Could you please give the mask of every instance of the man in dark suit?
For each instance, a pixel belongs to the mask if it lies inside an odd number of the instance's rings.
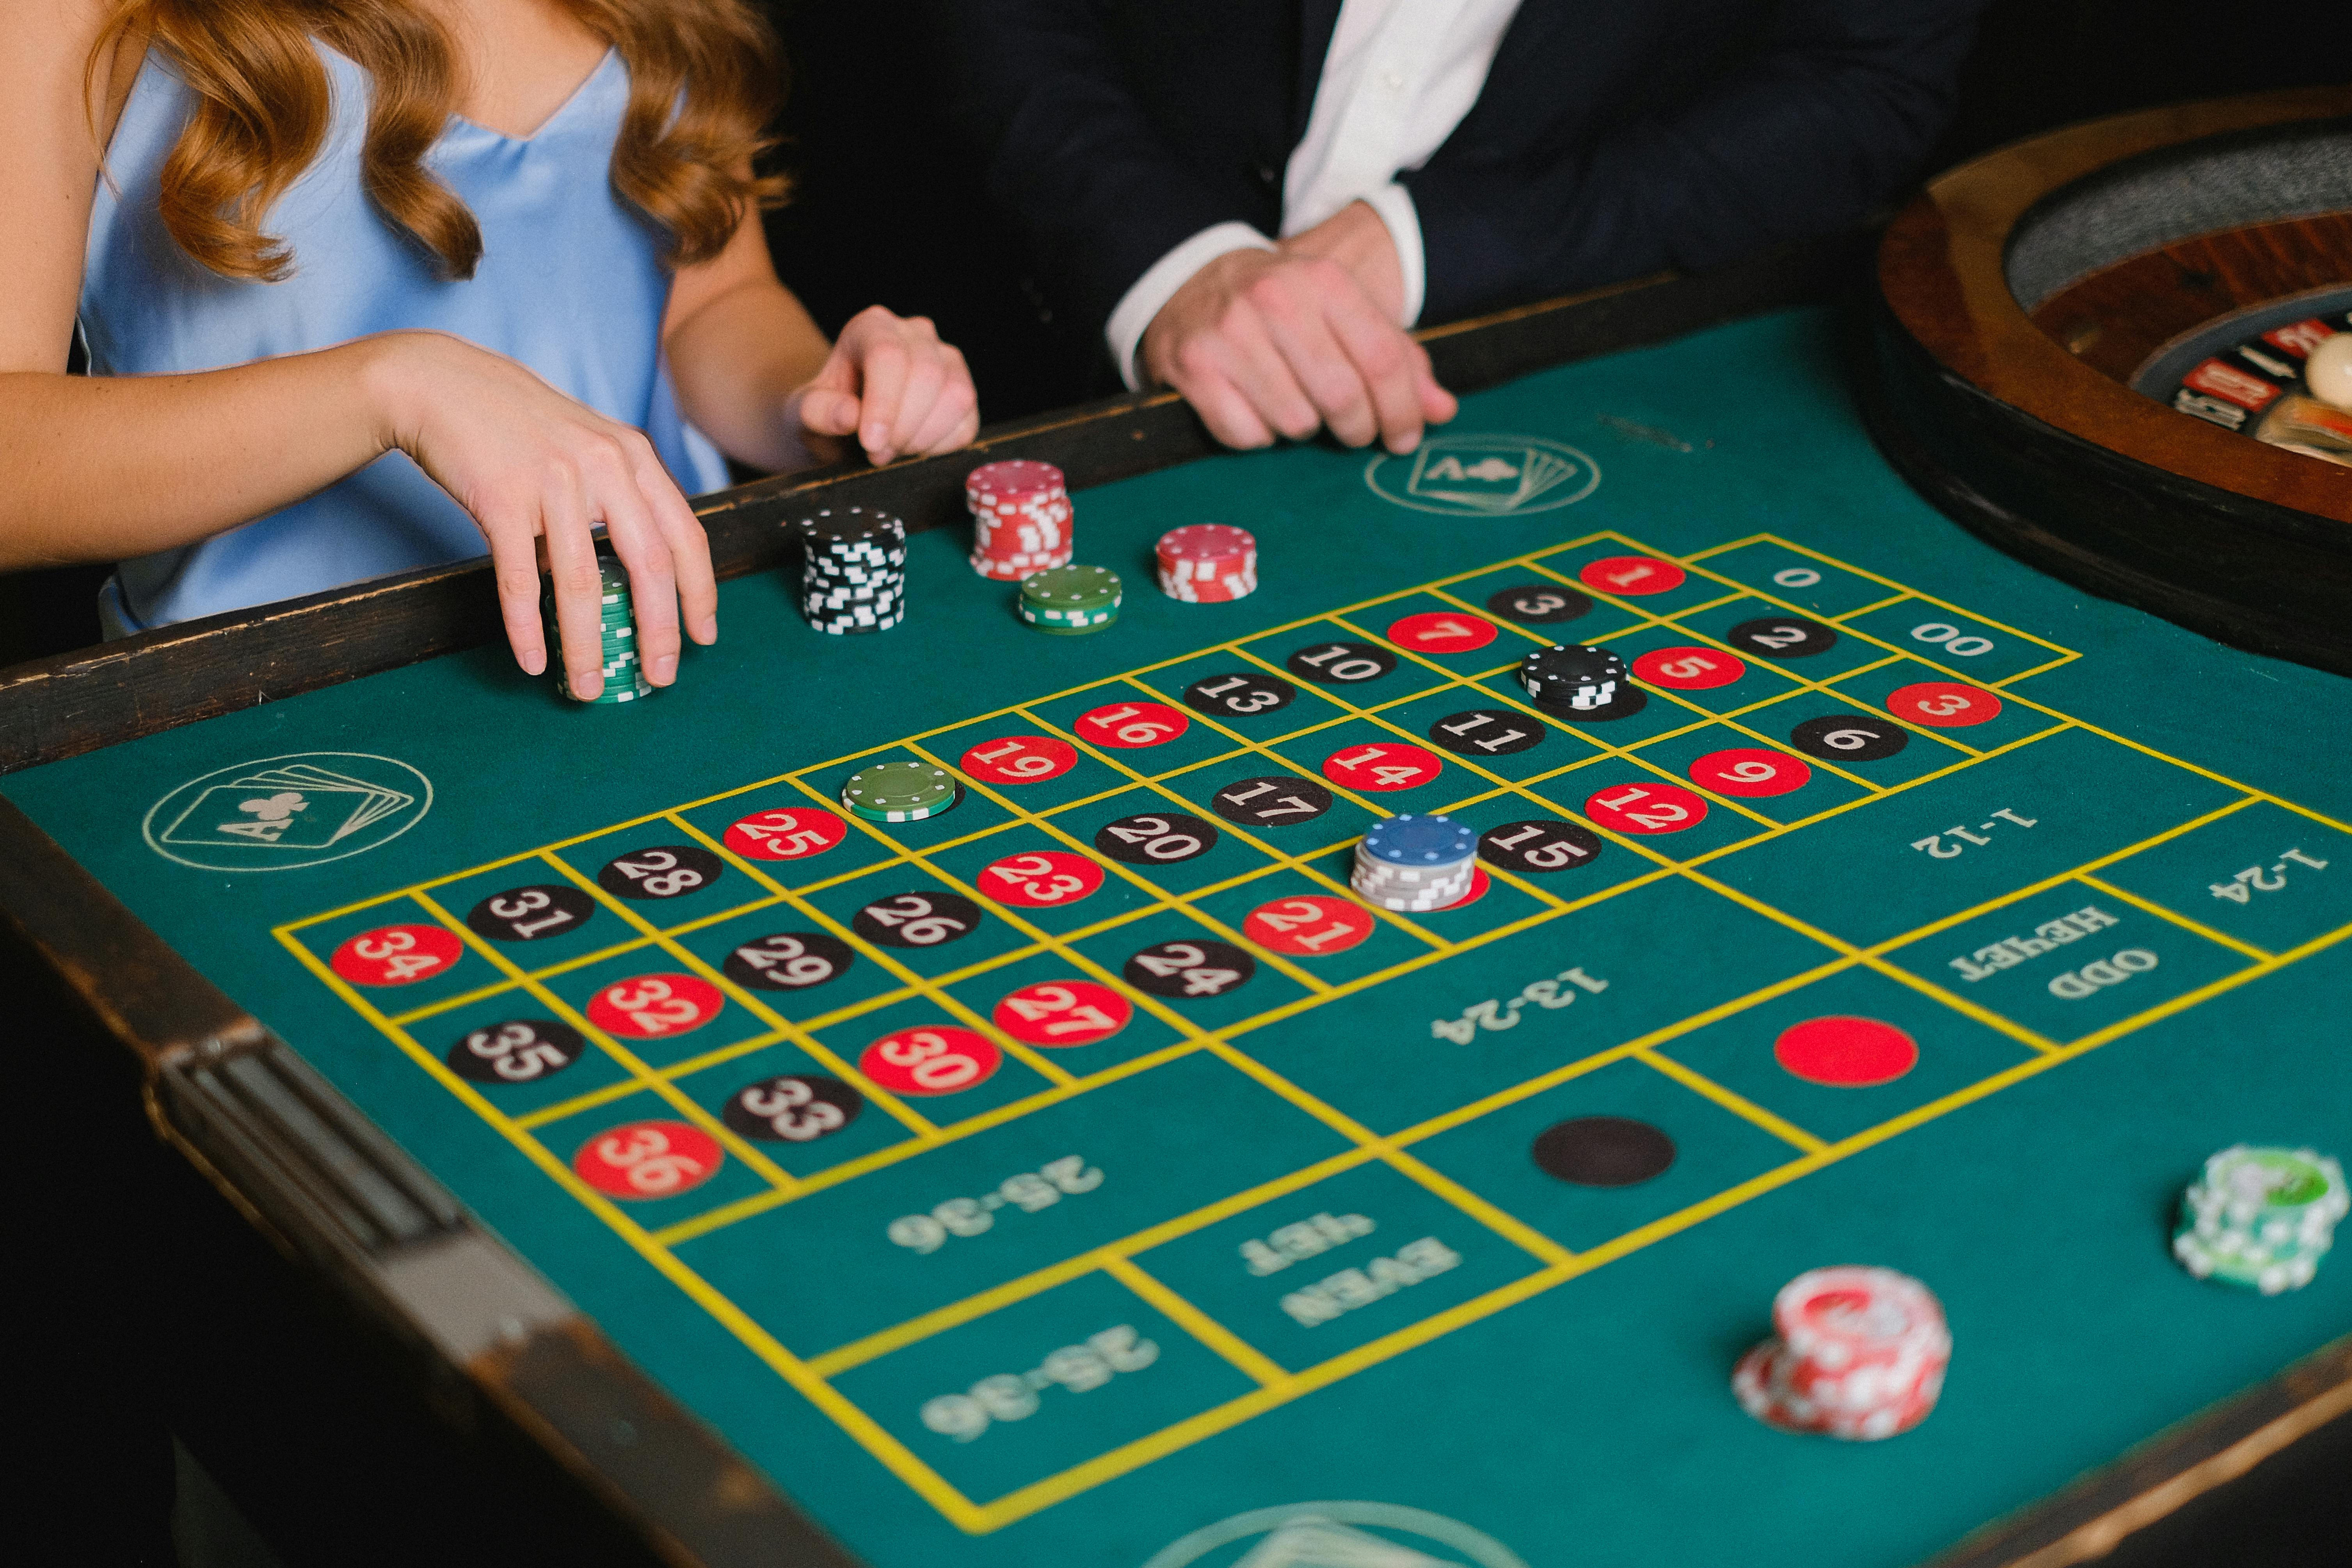
[[[1128,384],[1178,388],[1223,442],[1250,447],[1328,427],[1341,441],[1408,449],[1454,410],[1406,329],[1665,269],[1696,269],[1858,223],[1912,178],[1951,112],[1954,82],[1984,0],[936,0],[955,117],[985,157],[990,193],[1024,231],[1050,302],[1101,341]]]

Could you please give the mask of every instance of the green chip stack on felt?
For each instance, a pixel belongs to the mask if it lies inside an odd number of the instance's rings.
[[[1022,619],[1042,630],[1058,635],[1082,635],[1112,624],[1117,619],[1121,599],[1121,583],[1117,574],[1105,567],[1071,565],[1042,571],[1022,580],[1019,605]]]
[[[888,823],[912,822],[937,816],[951,808],[961,797],[960,788],[952,773],[927,763],[909,761],[877,764],[857,772],[846,783],[841,795],[843,805],[856,816],[867,820]]]
[[[592,706],[629,702],[650,693],[654,688],[645,679],[636,643],[627,573],[615,559],[600,554],[600,670],[604,683],[600,696],[587,700]],[[560,620],[551,584],[543,585],[541,609],[551,653],[551,670],[559,692],[572,698],[567,666],[563,657]]]
[[[2303,1287],[2314,1278],[2320,1260],[2331,1247],[2334,1226],[2352,1205],[2339,1162],[2309,1149],[2264,1148],[2241,1144],[2209,1157],[2200,1178],[2184,1191],[2173,1243],[2175,1256],[2193,1275],[2252,1288],[2266,1295]]]

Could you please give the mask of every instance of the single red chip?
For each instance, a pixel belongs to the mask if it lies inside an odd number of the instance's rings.
[[[1836,1087],[1869,1087],[1889,1082],[1905,1075],[1916,1064],[1919,1054],[1916,1041],[1904,1031],[1886,1022],[1860,1016],[1841,1016],[1811,1019],[1786,1029],[1775,1041],[1774,1055],[1781,1068],[1808,1082]]]
[[[688,1032],[708,1024],[724,1008],[724,999],[719,989],[697,975],[679,973],[657,973],[635,976],[604,987],[591,999],[586,1011],[590,1023],[609,1034],[635,1039],[657,1039]]]
[[[1091,1045],[1117,1034],[1132,1019],[1133,1008],[1128,998],[1109,987],[1089,981],[1072,979],[1034,984],[1011,993],[997,1004],[992,1020],[1010,1037],[1024,1043],[1048,1048],[1067,1048]]]
[[[1733,748],[1709,753],[1692,762],[1686,773],[1695,784],[1719,794],[1743,797],[1772,796],[1795,792],[1811,781],[1811,770],[1806,762],[1787,753],[1761,748]]]
[[[942,1026],[898,1031],[874,1041],[860,1057],[859,1070],[875,1084],[896,1093],[927,1096],[951,1094],[975,1086],[995,1074],[1003,1061],[999,1047],[983,1035],[964,1027]]]
[[[1654,835],[1678,832],[1696,826],[1708,814],[1706,800],[1689,790],[1663,781],[1618,784],[1594,793],[1585,803],[1586,816],[1604,827],[1627,834]]]
[[[1726,686],[1741,679],[1747,672],[1746,663],[1735,655],[1722,650],[1698,647],[1678,646],[1653,650],[1635,658],[1631,668],[1635,678],[1654,685],[1675,689],[1702,689]]]
[[[1084,856],[1060,851],[1034,851],[1004,857],[984,868],[976,881],[979,892],[1001,903],[1030,908],[1064,906],[1087,897],[1101,888],[1106,875],[1100,864]]]
[[[1252,911],[1244,920],[1244,933],[1249,940],[1272,952],[1298,956],[1316,956],[1343,952],[1362,942],[1373,931],[1377,921],[1368,909],[1353,900],[1325,895],[1300,895],[1269,901]]]
[[[593,1189],[614,1199],[637,1200],[667,1197],[690,1191],[709,1180],[724,1163],[723,1152],[715,1139],[698,1127],[677,1121],[652,1120],[621,1124],[596,1135],[578,1150],[572,1162],[574,1172]]]
[[[1110,704],[1082,714],[1072,726],[1079,738],[1096,744],[1122,748],[1142,748],[1164,743],[1181,735],[1190,726],[1189,715],[1156,701]]]
[[[1621,555],[1600,558],[1584,565],[1578,577],[1588,587],[1622,596],[1637,596],[1667,592],[1686,581],[1683,569],[1670,563],[1644,555]]]
[[[728,848],[749,858],[775,861],[802,858],[820,854],[838,845],[847,836],[848,826],[842,817],[824,808],[796,806],[754,813],[729,826],[722,838]]]
[[[330,962],[334,973],[352,984],[373,987],[395,986],[416,983],[446,972],[463,956],[463,943],[457,935],[440,925],[400,924],[363,931],[345,941],[334,951]]]
[[[1379,742],[1341,749],[1327,758],[1321,767],[1326,777],[1346,787],[1373,791],[1394,791],[1418,787],[1438,777],[1444,767],[1438,756],[1419,746],[1399,742]]]
[[[2000,699],[1990,691],[1959,682],[1921,682],[1898,689],[1885,700],[1886,710],[1896,717],[1933,728],[1964,727],[1982,723],[1999,715],[2002,709]]]
[[[1045,781],[1071,771],[1078,755],[1071,745],[1056,738],[1031,735],[1010,735],[983,742],[965,751],[960,762],[961,770],[975,780],[1002,784],[1019,784]]]
[[[1465,612],[1440,611],[1404,616],[1390,625],[1385,635],[1390,641],[1401,647],[1429,653],[1460,653],[1491,645],[1498,634],[1494,623]]]

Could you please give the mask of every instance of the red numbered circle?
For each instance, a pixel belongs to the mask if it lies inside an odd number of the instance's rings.
[[[1375,919],[1366,908],[1351,900],[1325,895],[1301,895],[1264,903],[1246,916],[1243,934],[1260,946],[1275,952],[1309,957],[1344,952],[1362,942],[1375,928]]]
[[[1052,1048],[1067,1048],[1090,1045],[1111,1037],[1126,1026],[1134,1015],[1130,1002],[1113,989],[1093,982],[1072,979],[1034,984],[1011,993],[995,1006],[992,1021],[1013,1038],[1033,1046]]]
[[[1707,813],[1707,802],[1691,791],[1662,781],[1618,784],[1594,793],[1586,801],[1586,816],[1601,826],[1626,834],[1654,835],[1683,831],[1703,820]]]
[[[822,807],[793,807],[757,812],[729,826],[722,838],[728,848],[749,858],[776,861],[802,858],[817,855],[838,845],[846,836],[849,827],[841,816]]]
[[[1037,851],[1003,857],[983,868],[977,881],[979,892],[1001,903],[1032,908],[1058,906],[1075,902],[1097,891],[1104,882],[1105,871],[1099,864],[1083,856],[1059,851]]]
[[[1733,654],[1717,649],[1696,647],[1674,647],[1649,651],[1636,658],[1632,666],[1633,674],[1644,682],[1673,689],[1705,689],[1732,684],[1748,673],[1745,662]]]
[[[1578,576],[1586,586],[1614,595],[1635,596],[1666,592],[1684,584],[1685,572],[1671,563],[1643,555],[1622,555],[1601,558],[1584,565]]]
[[[446,972],[463,956],[463,943],[455,934],[440,925],[403,925],[379,928],[354,935],[338,947],[330,958],[334,973],[352,984],[374,987],[394,986],[416,983]]]
[[[1444,769],[1440,758],[1417,745],[1397,742],[1380,742],[1345,748],[1328,756],[1321,767],[1326,777],[1347,787],[1372,791],[1393,791],[1418,787],[1436,778]]]
[[[631,1200],[667,1197],[689,1191],[710,1180],[725,1161],[718,1142],[701,1129],[682,1121],[654,1120],[621,1124],[596,1135],[580,1148],[572,1161],[576,1174],[605,1196]]]
[[[1784,1069],[1806,1081],[1834,1087],[1871,1087],[1889,1082],[1907,1073],[1917,1062],[1920,1050],[1911,1036],[1890,1023],[1861,1016],[1841,1016],[1810,1019],[1788,1028],[1776,1038],[1774,1058]]]
[[[1894,716],[1929,727],[1966,727],[1988,721],[2001,712],[2002,703],[1995,694],[1981,689],[1956,682],[1924,682],[1899,688],[1885,700],[1885,707]]]
[[[1687,769],[1693,783],[1723,795],[1745,797],[1772,796],[1795,792],[1811,781],[1811,770],[1804,761],[1786,753],[1765,749],[1736,748],[1711,752],[1697,759]]]
[[[961,769],[968,777],[993,784],[1016,784],[1040,782],[1066,773],[1075,765],[1077,754],[1073,747],[1059,739],[1032,735],[1011,735],[986,741],[969,749],[961,758]]]
[[[1189,715],[1161,703],[1145,701],[1108,705],[1087,711],[1076,720],[1073,729],[1083,739],[1097,744],[1120,748],[1142,748],[1164,743],[1182,734],[1190,726]]]
[[[993,1075],[1002,1063],[1002,1053],[992,1042],[976,1031],[957,1026],[944,1026],[898,1031],[877,1039],[865,1050],[859,1061],[860,1071],[877,1086],[900,1094],[928,1096],[950,1094],[977,1086]]]
[[[1494,623],[1468,613],[1442,611],[1408,615],[1389,625],[1387,638],[1401,647],[1430,653],[1453,653],[1471,651],[1492,644],[1498,633]]]
[[[586,1012],[591,1024],[609,1034],[636,1039],[656,1039],[688,1032],[709,1023],[724,1007],[724,998],[717,988],[696,975],[675,973],[656,973],[631,977],[601,989],[590,1002]]]

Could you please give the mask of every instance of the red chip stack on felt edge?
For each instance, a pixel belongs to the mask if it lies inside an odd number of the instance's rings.
[[[1254,536],[1239,527],[1207,522],[1177,528],[1162,535],[1156,544],[1160,586],[1168,596],[1187,603],[1227,602],[1246,596],[1256,588],[1256,545]]]
[[[1062,470],[1047,463],[1015,459],[988,463],[972,470],[966,479],[967,503],[975,523],[974,546],[970,560],[974,572],[991,580],[1018,582],[1040,571],[1068,565],[1072,561],[1074,513]]]
[[[1786,1284],[1774,1299],[1773,1315],[1778,1335],[1756,1345],[1739,1360],[1732,1379],[1735,1394],[1748,1415],[1778,1429],[1862,1441],[1887,1438],[1915,1426],[1932,1411],[1942,1386],[1952,1346],[1944,1314],[1936,1298],[1918,1281],[1887,1268],[1842,1266],[1811,1270]]]

